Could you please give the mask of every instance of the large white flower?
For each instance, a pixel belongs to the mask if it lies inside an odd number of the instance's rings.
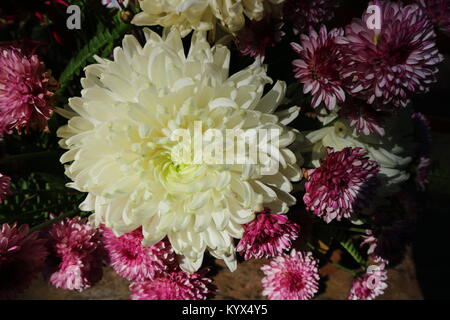
[[[132,35],[125,36],[122,47],[115,48],[113,61],[97,58],[98,63],[86,67],[81,96],[69,99],[70,110],[59,111],[71,120],[58,130],[61,146],[70,150],[62,156],[61,163],[67,163],[65,174],[74,181],[69,186],[83,192],[88,192],[87,198],[80,206],[82,210],[95,212],[94,217],[97,224],[104,223],[118,234],[128,232],[142,225],[145,245],[151,245],[167,236],[176,252],[184,256],[182,267],[192,272],[200,267],[205,249],[209,250],[214,256],[225,260],[231,270],[236,267],[233,238],[241,238],[244,224],[254,219],[254,212],[265,206],[283,214],[296,200],[290,193],[292,189],[291,181],[298,181],[301,177],[296,155],[287,148],[299,134],[285,126],[298,115],[299,107],[292,107],[274,114],[275,110],[281,103],[285,93],[285,82],[277,82],[267,94],[263,96],[264,86],[272,81],[266,74],[266,69],[259,61],[229,77],[230,52],[226,47],[218,45],[211,48],[203,33],[194,33],[189,53],[185,55],[179,31],[173,30],[164,38],[147,29],[143,29],[147,40],[143,48]],[[261,144],[261,151],[279,165],[279,170],[270,175],[261,175],[262,164],[193,164],[183,158],[181,150],[191,150],[193,146],[190,141],[173,139],[173,133],[179,129],[186,129],[195,135],[195,124],[201,121],[203,133],[210,128],[223,132],[229,129],[242,129],[244,133],[252,129],[276,129],[277,135],[266,136],[266,144]],[[258,142],[246,140],[247,146]]]
[[[164,27],[173,27],[178,29],[183,37],[185,36],[192,30],[204,31],[213,29],[217,20],[227,29],[233,33],[239,30],[245,25],[245,16],[252,20],[259,20],[263,18],[265,11],[269,6],[281,4],[284,0],[139,0],[140,5],[142,12],[136,15],[131,23],[138,25],[160,25]]]
[[[305,132],[306,138],[305,142],[302,146],[303,151],[307,150],[311,151],[311,164],[315,167],[319,167],[321,159],[324,157],[326,147],[333,147],[337,152],[347,147],[360,147],[368,153],[370,159],[378,162],[380,169],[381,188],[379,190],[381,195],[388,195],[399,191],[399,187],[401,183],[409,179],[409,174],[407,170],[411,162],[414,148],[413,135],[413,124],[411,120],[411,111],[406,109],[390,117],[385,125],[386,135],[383,137],[373,134],[368,136],[358,134],[358,131],[352,129],[347,120],[339,118],[334,114],[319,118],[326,126],[318,130],[310,132]]]

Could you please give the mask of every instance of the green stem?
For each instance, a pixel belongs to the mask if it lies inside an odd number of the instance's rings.
[[[353,275],[354,276],[356,276],[357,273],[356,272],[341,265],[337,263],[330,261],[330,264],[339,268]]]
[[[58,151],[43,151],[41,152],[37,152],[21,154],[8,156],[2,159],[0,159],[0,165],[7,163],[16,162],[26,160],[31,160],[29,159],[35,160],[41,158],[48,158],[54,156],[59,156],[60,152]]]
[[[42,223],[31,228],[30,229],[30,233],[47,227],[51,225],[68,217],[71,217],[80,212],[78,211],[70,211],[55,218]]]

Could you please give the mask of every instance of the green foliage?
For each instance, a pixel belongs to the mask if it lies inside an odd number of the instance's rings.
[[[26,177],[12,179],[11,185],[14,193],[6,199],[2,204],[2,209],[0,215],[0,223],[6,222],[10,223],[17,222],[21,224],[26,223],[32,226],[36,225],[49,218],[51,212],[57,215],[63,212],[67,212],[77,210],[79,204],[86,195],[66,187],[67,180],[63,176],[37,172],[39,173],[33,173]]]
[[[131,26],[117,19],[117,25],[110,30],[106,29],[102,24],[98,24],[98,30],[95,36],[80,50],[78,54],[71,59],[59,78],[60,84],[60,88],[59,93],[61,94],[74,78],[80,75],[82,69],[90,62],[94,61],[93,56],[98,55],[104,56],[110,53],[116,40],[120,39],[123,35]],[[103,49],[108,49],[106,50],[100,51]]]
[[[361,265],[365,265],[366,262],[364,258],[361,254],[358,247],[356,246],[355,245],[351,239],[347,239],[347,240],[339,242],[342,247],[348,252],[357,263]]]

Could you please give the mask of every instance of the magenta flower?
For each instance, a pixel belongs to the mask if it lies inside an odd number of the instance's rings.
[[[383,106],[387,108],[398,107],[405,107],[409,102],[409,98],[412,94],[427,92],[431,83],[436,81],[435,75],[438,71],[437,64],[443,60],[436,47],[435,42],[436,37],[431,22],[420,8],[416,5],[408,5],[404,7],[397,3],[388,1],[380,2],[382,14],[381,30],[369,29],[367,22],[370,17],[367,13],[360,19],[355,19],[346,29],[346,37],[339,40],[347,49],[345,78],[349,81],[348,89],[353,95],[363,98],[370,104],[374,103],[379,107]]]
[[[45,72],[45,66],[36,55],[25,55],[19,49],[12,47],[0,47],[0,135],[10,133],[15,129],[19,131],[33,129],[42,130],[46,127],[47,121],[51,116],[53,109],[51,105],[52,103],[53,92],[56,88],[56,81],[51,77],[50,72]]]
[[[305,32],[311,27],[316,27],[320,24],[332,19],[334,15],[334,9],[339,6],[338,0],[285,0],[283,8],[283,18],[292,25],[294,33],[297,34]]]
[[[385,269],[385,263],[381,263],[380,265],[372,265],[368,267],[365,274],[357,278],[353,281],[351,289],[348,298],[350,300],[371,300],[384,293],[384,291],[387,287],[386,281],[387,279],[387,272]]]
[[[14,298],[16,294],[21,292],[30,286],[31,283],[42,269],[47,253],[45,246],[45,240],[38,238],[38,232],[30,233],[27,225],[22,225],[18,228],[16,224],[10,226],[6,223],[0,227],[0,300]]]
[[[313,28],[308,35],[300,35],[300,44],[292,43],[291,46],[300,58],[293,61],[295,76],[304,86],[303,92],[312,94],[311,105],[316,108],[323,102],[328,110],[333,110],[338,102],[341,103],[345,101],[345,93],[344,93],[341,73],[343,68],[343,54],[341,46],[336,43],[337,38],[343,36],[343,29],[333,29],[328,33],[326,27],[322,26],[318,34]]]
[[[237,251],[244,255],[245,260],[248,260],[252,258],[256,259],[274,257],[282,254],[284,250],[290,250],[292,243],[298,236],[300,228],[297,224],[289,220],[286,215],[270,213],[270,209],[265,209],[264,211],[255,213],[257,214],[255,219],[244,226],[245,230],[242,239],[238,242]]]
[[[418,0],[419,6],[424,10],[426,14],[430,19],[440,30],[450,36],[450,0]]]
[[[82,291],[90,287],[101,279],[102,273],[103,261],[106,255],[101,240],[101,231],[88,224],[86,219],[76,217],[71,219],[67,218],[51,225],[46,235],[48,239],[48,246],[50,250],[50,256],[46,273],[51,284],[58,288],[69,290],[73,290]]]
[[[1,203],[11,194],[12,194],[10,182],[10,177],[0,174],[0,203]]]
[[[266,276],[262,279],[263,295],[267,296],[270,300],[306,300],[310,299],[317,293],[319,280],[318,265],[318,260],[313,257],[311,252],[297,252],[294,248],[289,255],[284,254],[272,260],[268,265],[264,265],[261,269]]]
[[[133,292],[131,296],[132,300],[205,300],[211,297],[215,290],[215,288],[210,278],[205,277],[204,272],[199,272],[191,274],[184,271],[175,271],[168,273],[164,273],[155,279],[132,283],[129,288]]]
[[[308,171],[309,178],[305,185],[306,191],[303,199],[308,210],[321,217],[328,223],[335,219],[339,221],[343,218],[350,218],[352,214],[366,204],[369,196],[372,192],[377,180],[376,178],[379,171],[379,165],[374,161],[369,160],[367,153],[363,152],[361,148],[351,148],[347,147],[341,151],[333,152],[332,148],[327,148],[327,154],[320,167]]]
[[[283,26],[282,22],[271,21],[269,18],[258,21],[253,20],[246,24],[244,28],[238,33],[238,42],[241,49],[241,53],[245,55],[249,55],[253,58],[258,56],[263,57],[265,56],[266,49],[274,47],[279,42],[285,34],[281,29]]]
[[[175,261],[175,254],[170,244],[167,240],[163,240],[150,247],[142,245],[142,241],[143,237],[141,228],[135,230],[118,237],[116,237],[111,229],[103,227],[104,245],[108,253],[111,266],[119,275],[131,281],[141,281],[154,278],[161,273],[166,272],[174,267]]]
[[[344,103],[339,111],[339,114],[348,121],[350,126],[353,128],[360,134],[366,135],[366,136],[374,134],[381,136],[385,136],[385,131],[382,125],[383,123],[380,112],[376,112],[373,108],[364,101],[358,99],[354,99],[350,98]]]

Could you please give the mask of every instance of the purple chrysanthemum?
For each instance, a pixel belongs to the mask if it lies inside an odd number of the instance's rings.
[[[12,194],[10,182],[10,177],[0,174],[0,203],[1,203],[11,194]]]
[[[16,48],[10,47],[0,47],[0,135],[10,133],[15,129],[19,131],[31,129],[43,130],[46,126],[48,120],[52,114],[53,108],[51,107],[53,92],[56,88],[56,82],[46,70],[44,65],[36,55],[26,55]]]
[[[372,16],[366,12],[362,19],[355,19],[346,29],[346,36],[337,41],[347,48],[345,77],[348,81],[348,89],[353,95],[363,98],[370,104],[375,103],[377,107],[385,106],[385,108],[404,107],[409,103],[409,99],[412,94],[427,92],[430,84],[436,81],[435,75],[438,71],[437,64],[441,62],[443,58],[439,53],[435,43],[436,36],[430,21],[421,9],[416,5],[403,6],[395,2],[385,1],[378,4],[381,8],[381,30],[369,29],[367,21]]]
[[[266,209],[264,211],[258,212],[255,219],[244,226],[245,230],[242,239],[238,242],[237,251],[244,255],[245,261],[252,258],[256,259],[274,257],[282,254],[284,250],[290,250],[292,243],[298,236],[300,228],[297,224],[289,220],[286,215],[276,214],[270,213],[270,210]]]
[[[450,0],[418,0],[418,5],[422,8],[433,23],[443,32],[450,35]]]
[[[47,232],[48,244],[50,252],[46,274],[51,284],[58,288],[69,290],[73,290],[82,291],[90,287],[101,279],[102,273],[103,261],[106,255],[101,241],[101,231],[88,224],[86,219],[76,217],[71,219],[67,218],[52,225]]]
[[[348,298],[350,300],[371,300],[384,293],[384,291],[387,287],[386,281],[387,279],[387,272],[385,269],[385,263],[381,263],[380,265],[372,265],[368,267],[365,274],[357,278],[353,281],[352,286]]]
[[[343,55],[341,46],[336,43],[336,38],[343,36],[343,29],[334,29],[328,32],[325,26],[322,26],[318,34],[314,29],[310,30],[309,36],[305,35],[300,35],[300,44],[292,43],[291,46],[300,58],[293,61],[295,76],[304,86],[303,92],[312,94],[311,105],[315,108],[319,106],[322,101],[328,110],[333,110],[338,102],[342,103],[345,99],[345,94],[341,77]]]
[[[310,299],[317,293],[319,280],[318,265],[318,260],[313,257],[311,252],[297,252],[294,248],[289,255],[285,254],[274,259],[267,265],[264,265],[261,269],[266,276],[262,279],[263,294],[272,300],[306,300]]]
[[[244,28],[238,33],[238,42],[241,49],[241,53],[245,55],[249,55],[253,58],[258,56],[263,57],[265,56],[266,49],[273,47],[279,42],[285,34],[281,29],[283,26],[283,22],[272,21],[267,18],[257,21],[253,20],[246,24]]]
[[[167,271],[172,268],[175,262],[175,254],[169,242],[165,240],[160,241],[154,245],[149,247],[142,245],[143,237],[141,227],[135,230],[118,237],[116,237],[111,229],[103,227],[104,245],[108,253],[110,263],[114,270],[121,276],[131,281],[142,281],[148,279],[152,279],[159,274]]]
[[[292,25],[294,33],[297,34],[302,33],[311,27],[315,27],[322,23],[332,19],[334,15],[334,9],[339,6],[338,0],[288,0],[284,2],[283,11],[284,19]]]
[[[27,225],[22,225],[19,227],[15,224],[11,226],[5,223],[0,227],[0,300],[13,298],[18,293],[29,287],[32,281],[41,270],[48,252],[45,247],[45,240],[38,238],[38,232],[30,233]]]
[[[134,283],[130,285],[130,290],[133,292],[131,296],[132,300],[205,300],[213,295],[215,288],[211,279],[206,277],[203,272],[199,272],[190,274],[184,271],[173,271],[173,272],[161,274],[160,276],[152,280],[148,280]]]
[[[350,218],[352,213],[365,204],[376,182],[376,178],[379,171],[379,165],[374,161],[368,159],[367,153],[363,152],[361,148],[352,148],[346,147],[342,151],[334,152],[332,148],[327,148],[327,154],[319,167],[308,171],[309,178],[305,185],[306,191],[303,199],[308,210],[313,211],[317,216],[321,217],[328,223],[335,219],[339,221],[343,218]]]
[[[385,136],[385,131],[382,125],[383,123],[380,113],[375,111],[372,107],[362,100],[356,99],[347,99],[347,100],[339,111],[339,114],[344,118],[348,120],[350,126],[356,130],[360,134],[367,135],[375,134],[381,136]]]

